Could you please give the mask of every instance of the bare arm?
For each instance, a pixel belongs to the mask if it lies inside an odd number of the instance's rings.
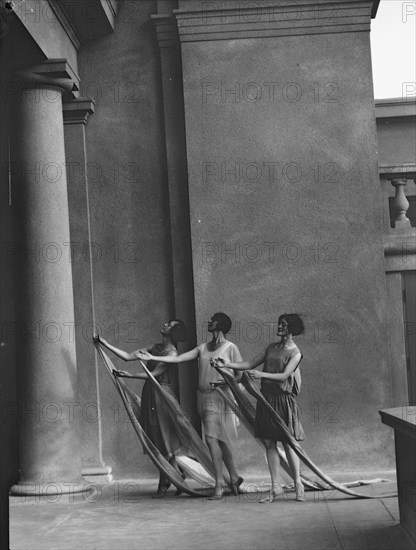
[[[226,362],[221,358],[216,359],[216,366],[220,368],[229,368],[240,371],[250,370],[255,368],[264,362],[265,356],[265,349],[264,351],[251,360],[250,361],[234,362]]]
[[[195,360],[199,355],[199,351],[198,347],[197,347],[189,351],[179,355],[154,356],[147,352],[143,352],[141,351],[135,352],[135,358],[146,360],[154,360],[159,362],[171,364],[175,364]]]
[[[151,372],[153,376],[157,378],[159,376],[165,372],[170,366],[164,363],[159,362]],[[115,371],[125,377],[131,377],[137,379],[141,379],[145,380],[150,378],[146,372],[140,373],[133,375],[126,371]],[[177,355],[175,351],[170,351],[168,355],[171,356],[175,356]]]
[[[126,352],[114,346],[105,340],[105,339],[98,335],[94,335],[94,340],[100,343],[105,347],[111,351],[117,356],[125,361],[130,361],[137,360],[137,354],[139,350],[136,351],[131,353]]]
[[[119,370],[121,371],[116,371],[116,373],[123,376],[124,377],[130,377],[136,379],[141,379],[146,380],[150,378],[147,373],[142,373],[134,374],[134,375],[126,371],[125,371]],[[153,369],[152,374],[155,377],[157,377],[167,370],[169,366],[165,364],[160,363]]]
[[[297,352],[290,360],[283,373],[271,373],[259,372],[257,371],[253,372],[254,378],[262,378],[281,382],[287,380],[292,373],[294,372],[300,361],[302,356],[300,352]]]

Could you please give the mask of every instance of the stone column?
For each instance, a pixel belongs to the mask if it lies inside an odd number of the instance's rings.
[[[12,494],[31,495],[48,495],[83,491],[86,486],[81,477],[80,443],[78,429],[77,374],[75,340],[70,336],[74,321],[74,308],[71,264],[68,253],[70,240],[62,106],[62,93],[76,88],[77,77],[65,60],[50,60],[19,74],[16,86],[16,99],[12,146],[12,192],[16,231],[19,242],[20,259],[16,276],[19,339],[18,350],[20,404],[20,482],[12,487]]]
[[[94,100],[80,97],[63,104],[66,163],[67,170],[70,234],[72,246],[71,260],[74,285],[74,302],[75,324],[73,335],[76,341],[76,351],[78,371],[78,397],[82,413],[80,423],[82,471],[83,475],[107,475],[111,473],[111,468],[104,465],[102,454],[101,412],[98,382],[98,367],[96,349],[91,343],[91,335],[95,324],[93,276],[94,253],[91,247],[91,235],[88,181],[88,167],[85,134],[85,130],[88,118],[94,111]]]
[[[171,13],[162,13],[152,16],[155,23],[160,50],[166,145],[170,221],[171,229],[172,265],[175,317],[182,319],[188,327],[188,341],[179,347],[180,353],[196,345],[195,306],[193,291],[192,254],[189,212],[189,201],[187,171],[185,122],[184,113],[181,52],[176,21]],[[181,405],[190,416],[194,425],[200,427],[200,422],[196,407],[196,396],[198,376],[196,364],[188,362],[179,366],[178,370],[179,380],[179,389]],[[172,3],[161,2],[157,6],[164,10],[173,7]]]

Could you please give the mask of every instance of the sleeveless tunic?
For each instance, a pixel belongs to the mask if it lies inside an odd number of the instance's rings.
[[[210,365],[210,359],[221,357],[227,362],[237,362],[242,361],[240,353],[236,345],[227,341],[215,351],[208,351],[206,342],[199,346],[199,378],[197,402],[198,412],[201,418],[204,436],[209,436],[224,442],[229,445],[237,438],[236,419],[234,413],[218,392],[217,390],[210,386],[210,382],[219,382],[224,383],[224,380],[218,371]],[[231,398],[233,398],[231,392],[227,386],[223,386],[222,390],[229,393]]]
[[[278,381],[266,379],[261,379],[261,390],[266,400],[285,422],[290,432],[296,440],[301,441],[305,439],[304,432],[300,420],[300,411],[295,399],[293,392],[295,377],[293,372],[286,381]],[[272,373],[283,373],[290,360],[301,351],[296,347],[289,349],[279,349],[276,344],[272,344],[267,347],[263,368],[263,372]],[[267,408],[260,402],[258,402],[256,411],[255,428],[255,436],[259,438],[268,439],[274,441],[287,441],[282,434],[281,438],[276,432],[276,429],[270,419],[270,414]]]

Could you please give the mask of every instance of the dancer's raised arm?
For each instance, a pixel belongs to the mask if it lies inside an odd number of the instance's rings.
[[[213,360],[212,362],[212,366],[220,368],[230,368],[234,370],[244,371],[254,369],[263,363],[265,358],[265,350],[250,361],[234,362],[225,362],[223,358],[220,357]]]
[[[139,350],[129,353],[122,350],[114,346],[108,342],[98,334],[93,334],[93,341],[100,343],[109,350],[113,352],[117,356],[125,361],[133,361],[138,359],[138,355]],[[140,351],[144,351],[142,348]]]
[[[151,354],[147,351],[141,350],[137,352],[133,352],[137,355],[134,357],[143,360],[152,360],[165,363],[171,364],[175,364],[195,360],[199,355],[199,349],[200,348],[196,347],[189,351],[179,355],[173,356],[175,355],[161,356],[155,356]]]

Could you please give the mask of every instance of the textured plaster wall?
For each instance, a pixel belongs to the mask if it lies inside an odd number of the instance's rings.
[[[306,435],[305,449],[318,464],[331,469],[381,468],[393,465],[391,434],[381,425],[378,410],[392,405],[387,351],[385,274],[381,233],[380,189],[377,169],[376,136],[368,36],[364,33],[340,34],[182,44],[196,308],[199,340],[206,338],[205,322],[216,309],[225,310],[236,321],[236,330],[229,336],[238,344],[245,358],[253,357],[274,338],[278,314],[294,310],[304,315],[308,332],[298,341],[304,355],[302,370],[304,383],[300,402]],[[243,435],[238,456],[240,467],[249,469],[264,463],[256,445]],[[272,99],[270,82],[277,83]]]
[[[377,131],[379,150],[379,158],[380,164],[391,165],[405,163],[414,163],[416,150],[416,133],[414,128],[415,124],[415,117],[393,117],[391,118],[383,118],[377,120]]]
[[[96,113],[90,118],[87,128],[87,149],[89,168],[89,193],[92,239],[102,256],[93,263],[95,317],[103,335],[118,347],[130,351],[159,340],[158,332],[163,322],[172,314],[171,262],[169,243],[169,217],[165,167],[165,156],[160,79],[159,55],[154,28],[149,16],[156,12],[156,1],[121,3],[118,22],[114,33],[84,47],[79,56],[83,95],[96,98]],[[113,467],[114,476],[139,475],[154,472],[150,460],[144,458],[136,436],[113,386],[103,368],[99,381],[103,419],[102,432],[104,461]],[[128,364],[118,361],[119,368],[138,370],[132,362]],[[137,382],[134,387],[141,393],[141,383]],[[78,365],[81,370],[89,365]]]

